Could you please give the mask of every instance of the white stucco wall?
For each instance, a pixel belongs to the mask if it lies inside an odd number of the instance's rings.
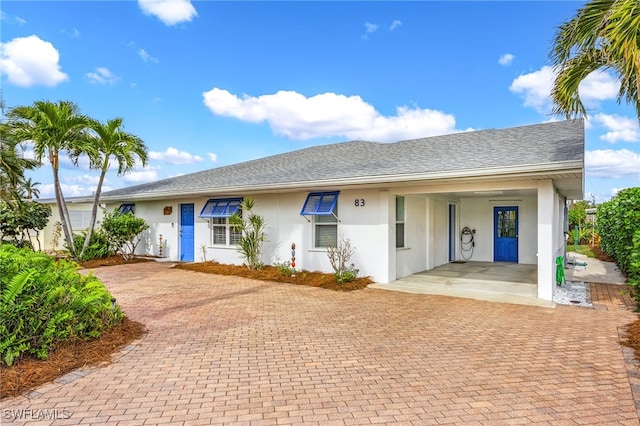
[[[427,202],[426,197],[418,195],[405,195],[405,248],[395,248],[395,238],[393,242],[393,249],[395,249],[396,259],[396,275],[393,279],[410,275],[427,269],[427,221],[428,217],[427,212]],[[394,221],[395,219],[395,195],[393,196],[394,210]],[[393,222],[393,229],[395,234],[395,222]]]
[[[477,231],[474,237],[475,246],[472,254],[468,252],[462,253],[472,261],[481,261],[492,262],[494,258],[494,207],[518,206],[518,263],[537,264],[537,240],[537,199],[533,197],[517,197],[517,199],[503,199],[492,197],[494,198],[460,198],[460,229],[466,226]]]
[[[296,243],[296,269],[317,270],[332,272],[326,250],[313,248],[313,222],[300,215],[300,211],[309,192],[251,196],[255,201],[254,213],[265,217],[267,238],[263,248],[263,260],[265,264],[272,264],[291,260],[291,244]],[[380,206],[380,190],[358,190],[356,191],[341,191],[338,200],[338,237],[348,239],[355,251],[350,261],[360,270],[360,275],[370,276],[375,280],[384,281],[388,279],[387,243],[388,223],[380,223],[380,209],[388,206]],[[180,200],[136,202],[135,212],[137,216],[142,217],[149,223],[150,229],[143,234],[137,253],[141,255],[159,255],[159,235],[163,237],[163,257],[173,260],[179,260],[179,220],[180,204],[193,202],[195,214],[194,247],[195,261],[214,260],[223,263],[241,263],[242,259],[235,247],[211,246],[209,220],[197,217],[208,198]],[[169,216],[163,213],[164,207],[172,206],[172,212]],[[117,207],[114,203],[109,208]],[[358,206],[354,205],[357,198]]]

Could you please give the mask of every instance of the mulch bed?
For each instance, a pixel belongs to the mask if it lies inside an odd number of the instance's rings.
[[[50,353],[48,359],[44,360],[28,357],[17,362],[10,367],[0,366],[0,399],[21,395],[43,384],[50,382],[63,375],[76,369],[92,365],[111,363],[112,355],[129,344],[141,338],[147,331],[143,324],[131,320],[125,316],[120,324],[104,332],[96,339],[88,341],[77,339],[64,342],[55,347]]]
[[[282,273],[279,268],[272,266],[266,266],[258,270],[252,270],[245,266],[223,264],[211,262],[187,263],[176,264],[175,268],[192,271],[222,275],[238,276],[248,278],[265,281],[270,281],[317,287],[337,291],[350,291],[363,289],[373,282],[370,278],[366,277],[356,278],[354,281],[342,283],[337,282],[333,274],[321,273],[322,272],[297,271],[295,277],[288,275]]]

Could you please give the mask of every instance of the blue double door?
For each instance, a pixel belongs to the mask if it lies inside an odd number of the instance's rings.
[[[518,263],[518,207],[514,206],[506,207],[494,207],[494,261],[513,262]]]
[[[194,210],[194,204],[181,204],[180,209],[179,244],[180,261],[190,262],[194,262],[194,248],[195,244],[194,237],[194,223],[195,219]]]

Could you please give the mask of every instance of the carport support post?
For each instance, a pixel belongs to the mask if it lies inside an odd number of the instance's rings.
[[[554,204],[554,188],[551,180],[539,181],[538,188],[538,215],[538,237],[538,298],[546,300],[552,300],[553,294],[553,284],[555,277],[554,269],[555,263],[553,246],[554,238],[553,232],[555,207]]]

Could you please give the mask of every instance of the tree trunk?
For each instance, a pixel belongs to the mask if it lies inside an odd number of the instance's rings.
[[[90,221],[89,225],[83,246],[78,257],[81,258],[89,245],[94,229],[95,224],[97,217],[97,212],[101,190],[102,185],[108,168],[108,159],[107,159],[102,169],[98,184],[96,189],[93,203],[92,208]]]
[[[54,181],[54,188],[57,206],[63,231],[65,236],[65,240],[72,257],[75,257],[75,251],[73,245],[73,236],[70,224],[68,221],[68,213],[66,205],[60,185],[58,173],[58,154],[50,153],[50,161],[52,166]]]

